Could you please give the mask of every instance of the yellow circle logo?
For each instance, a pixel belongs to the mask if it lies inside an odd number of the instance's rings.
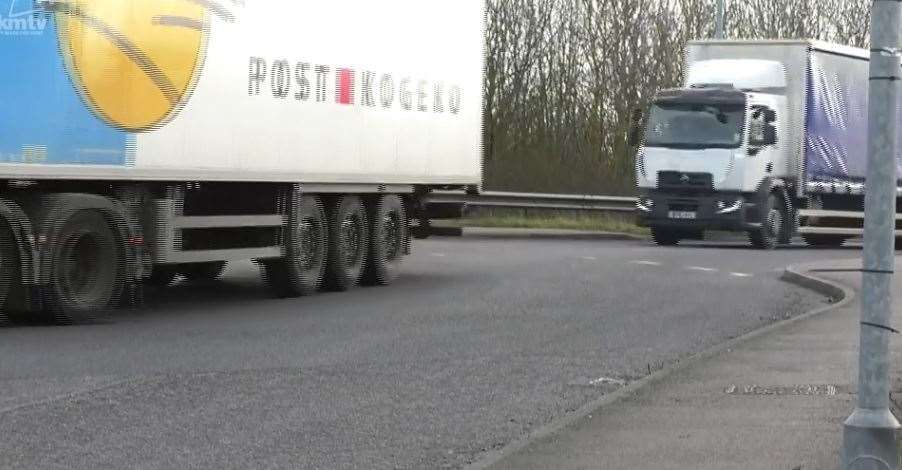
[[[203,65],[205,49],[209,31],[209,11],[219,8],[213,0],[58,0],[48,3],[55,12],[61,51],[74,84],[94,113],[110,125],[131,132],[152,130],[168,122],[184,105],[192,91]]]

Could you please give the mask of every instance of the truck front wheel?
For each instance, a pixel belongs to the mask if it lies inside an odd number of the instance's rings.
[[[784,231],[784,224],[787,223],[785,207],[779,198],[775,193],[768,196],[767,204],[764,208],[764,218],[760,228],[753,230],[749,232],[749,238],[752,245],[756,248],[769,250],[777,247],[780,238]]]
[[[651,229],[651,236],[654,243],[660,246],[676,246],[683,238],[683,233],[674,229],[653,226]]]
[[[360,282],[365,265],[368,251],[369,231],[366,209],[358,196],[342,196],[334,205],[329,215],[329,247],[326,278],[326,288],[338,291],[346,291]]]
[[[115,305],[123,289],[124,258],[121,247],[114,232],[103,215],[96,210],[82,210],[73,214],[65,221],[52,246],[52,260],[49,283],[46,289],[45,306],[55,321],[66,324],[92,319],[101,312]]]

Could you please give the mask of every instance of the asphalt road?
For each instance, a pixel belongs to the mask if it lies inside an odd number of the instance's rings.
[[[860,251],[791,248],[766,253],[722,243],[662,249],[643,242],[467,238],[418,241],[401,280],[392,286],[282,300],[271,299],[251,264],[231,266],[224,280],[204,285],[184,285],[148,292],[146,307],[123,312],[102,323],[69,327],[19,325],[0,330],[0,468],[301,468],[306,469],[459,468],[621,385],[663,365],[780,318],[808,311],[824,300],[778,280],[784,266],[799,262],[860,256]]]

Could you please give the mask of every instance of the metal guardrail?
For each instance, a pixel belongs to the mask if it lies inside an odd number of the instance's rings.
[[[465,206],[528,209],[568,210],[630,213],[635,211],[637,199],[632,197],[581,195],[572,195],[502,192],[484,192],[477,195],[473,195],[455,191],[439,191],[430,193],[427,197],[427,203],[461,204]]]
[[[797,212],[800,219],[799,233],[813,235],[841,235],[860,237],[864,235],[864,212],[858,211],[844,211],[828,210],[802,209]],[[827,226],[809,225],[810,219],[831,219],[834,221],[842,221],[850,226]],[[902,230],[897,229],[894,234],[898,237],[902,236]],[[902,214],[896,214],[897,225],[902,219]],[[800,223],[804,221],[807,223]]]

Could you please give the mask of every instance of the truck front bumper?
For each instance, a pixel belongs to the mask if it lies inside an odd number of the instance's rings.
[[[714,230],[725,231],[746,231],[756,229],[762,226],[757,194],[717,193],[698,195],[689,195],[652,191],[640,196],[637,209],[638,215],[637,219],[640,226],[666,227],[690,231]]]

